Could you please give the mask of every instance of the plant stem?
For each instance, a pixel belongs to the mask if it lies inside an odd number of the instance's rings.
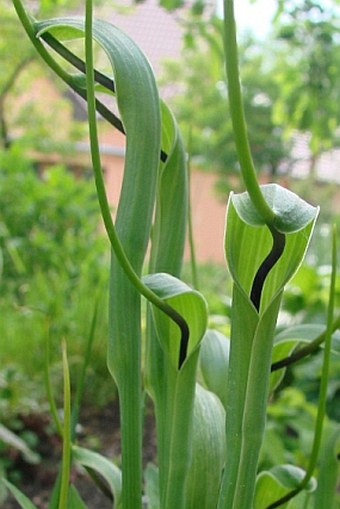
[[[50,368],[50,327],[49,318],[47,318],[45,353],[44,376],[48,402],[52,418],[60,437],[63,438],[63,428],[59,418],[56,403],[53,394],[51,379]]]
[[[124,509],[134,508],[141,509],[141,492],[142,470],[141,450],[142,446],[141,406],[140,401],[141,390],[140,371],[140,353],[136,351],[130,363],[129,383],[118,385],[120,405],[122,460],[122,503]],[[98,196],[100,203],[104,220],[112,227],[114,233],[115,247],[119,247],[124,256],[124,262],[128,261],[116,235],[106,195],[105,187],[102,175],[96,117],[95,98],[93,52],[93,37],[92,33],[93,17],[92,0],[86,0],[85,39],[86,71],[86,77],[89,127],[92,159]],[[138,280],[138,276],[133,272]]]
[[[266,509],[274,509],[284,504],[293,498],[306,487],[312,476],[315,469],[320,447],[322,435],[323,424],[326,411],[327,391],[331,349],[331,341],[333,329],[333,319],[335,303],[336,276],[337,272],[337,253],[336,228],[334,224],[333,232],[332,255],[332,270],[329,294],[329,300],[327,314],[327,326],[325,336],[325,346],[319,394],[319,401],[315,427],[314,440],[307,470],[305,475],[298,487],[268,506]]]
[[[81,407],[81,400],[83,395],[86,372],[91,360],[91,356],[93,343],[94,339],[97,320],[99,299],[98,296],[95,300],[95,302],[90,328],[89,333],[87,338],[85,355],[83,360],[77,382],[76,393],[74,400],[72,412],[71,436],[73,442],[76,437],[76,428],[78,423],[79,415]]]
[[[327,327],[324,332],[323,332],[307,345],[299,349],[289,356],[282,359],[272,364],[271,369],[272,372],[281,369],[290,365],[294,363],[315,352],[325,340],[327,335]],[[334,321],[332,325],[332,333],[340,328],[340,315]]]
[[[86,74],[86,66],[85,62],[71,51],[65,46],[57,40],[54,36],[47,32],[44,32],[41,37],[44,41],[61,56],[67,61],[84,74]],[[99,83],[109,91],[115,92],[115,88],[113,79],[98,71],[94,69],[94,80]]]
[[[25,30],[33,45],[39,54],[50,68],[64,81],[72,88],[74,88],[74,81],[71,75],[70,75],[53,59],[49,53],[36,36],[36,35],[31,18],[28,15],[22,4],[21,0],[13,0],[13,4],[15,8],[19,18]]]
[[[239,75],[238,54],[233,0],[224,0],[224,46],[226,61],[226,69],[228,84],[229,107],[233,128],[236,147],[239,161],[244,182],[252,202],[260,215],[268,226],[274,226],[275,214],[269,206],[264,198],[257,180],[257,176],[252,157],[248,139]]]
[[[64,413],[63,436],[62,466],[60,490],[58,509],[68,509],[68,502],[69,484],[71,461],[71,417],[70,386],[70,380],[67,356],[67,352],[66,341],[62,340],[62,345],[63,377],[64,381]]]
[[[197,267],[195,247],[195,243],[193,231],[192,211],[191,188],[191,146],[192,136],[191,129],[189,134],[188,149],[188,158],[187,162],[188,182],[188,237],[190,252],[190,259],[191,271],[193,287],[197,290],[199,290],[199,284]]]
[[[163,455],[163,465],[162,494],[161,505],[162,509],[185,509],[185,481],[190,464],[191,451],[192,443],[191,443],[193,419],[193,408],[195,395],[196,377],[196,372],[198,356],[198,350],[188,359],[187,363],[181,371],[174,370],[172,366],[167,366],[167,387],[165,417],[164,423],[166,427],[165,432],[163,436],[166,442],[162,444],[166,449],[162,451]]]

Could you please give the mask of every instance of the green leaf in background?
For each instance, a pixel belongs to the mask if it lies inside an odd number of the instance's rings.
[[[87,509],[88,507],[84,502],[80,496],[75,486],[71,485],[70,488],[68,498],[68,505],[67,509]]]
[[[226,392],[228,380],[227,373],[228,373],[230,340],[217,330],[208,329],[204,336],[201,344],[199,362],[200,368],[204,383],[208,390],[217,395],[225,408],[226,408]]]
[[[102,476],[108,484],[115,501],[115,509],[119,509],[121,506],[121,471],[113,462],[101,455],[88,449],[76,446],[73,446],[72,451],[74,460],[84,467],[88,468],[93,470]]]
[[[286,460],[286,453],[285,446],[282,439],[281,434],[277,432],[276,423],[270,420],[266,424],[266,428],[261,448],[260,459],[259,464],[261,470],[265,469],[277,464],[283,464]]]
[[[274,339],[275,345],[281,344],[285,342],[308,343],[316,339],[320,335],[325,332],[325,327],[321,324],[303,324],[301,325],[296,325],[286,328],[282,331],[277,334]],[[340,331],[338,330],[332,334],[332,349],[331,349],[333,353],[340,354]]]
[[[292,340],[287,340],[274,344],[272,351],[272,358],[271,362],[272,364],[276,362],[289,356],[294,350],[299,342]],[[275,370],[271,373],[270,378],[269,392],[272,393],[282,380],[285,374],[286,370],[285,368]]]
[[[324,508],[331,509],[339,509],[339,495],[337,495],[339,482],[340,467],[338,454],[340,449],[340,427],[338,423],[329,422],[324,426],[323,439],[321,446],[319,465],[318,482],[314,500],[314,509]],[[336,502],[336,497],[338,498]]]
[[[268,471],[264,471],[259,474],[257,479],[254,505],[254,509],[265,509],[272,503],[280,498],[293,489],[298,487],[305,475],[305,471],[295,466],[289,465],[278,465]],[[307,491],[312,492],[316,489],[316,480],[312,477],[306,489]],[[288,507],[288,503],[282,506],[283,508]]]
[[[15,487],[12,483],[5,479],[1,479],[0,482],[2,482],[8,489],[12,494],[22,509],[37,509],[37,508],[19,489]]]
[[[225,456],[225,411],[219,399],[212,393],[197,384],[194,408],[193,433],[192,458],[188,473],[186,484],[186,509],[216,509],[221,479]]]
[[[38,464],[40,460],[39,455],[30,449],[25,441],[6,427],[0,423],[0,441],[6,444],[20,452],[23,456],[26,462],[33,464]]]
[[[166,273],[147,275],[143,279],[144,283],[155,293],[179,313],[184,318],[188,325],[190,333],[187,354],[187,359],[196,350],[200,343],[206,330],[207,322],[207,305],[205,300],[202,295],[178,279]],[[174,368],[178,368],[181,338],[181,334],[178,326],[163,313],[157,309],[153,308],[157,333],[163,349],[169,358]]]
[[[157,467],[153,464],[148,464],[144,471],[145,487],[145,494],[147,501],[147,509],[160,509],[159,502],[159,471]]]

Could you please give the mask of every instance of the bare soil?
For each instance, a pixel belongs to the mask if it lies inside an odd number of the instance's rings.
[[[31,465],[25,462],[21,456],[14,451],[9,451],[13,460],[13,472],[20,477],[20,481],[14,484],[33,502],[38,509],[47,509],[49,501],[57,475],[61,458],[62,442],[56,433],[51,431],[50,416],[37,414],[23,417],[25,428],[36,434],[38,438],[38,445],[36,451],[40,455],[41,461],[36,465]],[[119,462],[120,454],[119,407],[116,401],[102,409],[88,408],[83,411],[80,417],[79,431],[77,440],[78,444],[101,453],[107,457]],[[74,467],[71,474],[71,480],[78,490],[89,509],[112,509],[112,501],[101,491],[84,471]],[[151,411],[148,410],[145,418],[143,460],[145,464],[155,459],[155,440],[154,421]],[[18,504],[10,494],[6,501],[2,504],[1,509],[18,509]]]

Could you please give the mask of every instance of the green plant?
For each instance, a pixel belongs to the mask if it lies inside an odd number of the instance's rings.
[[[321,332],[311,327],[274,339],[276,323],[284,287],[302,263],[318,212],[291,192],[276,185],[259,186],[250,153],[243,110],[238,71],[236,36],[232,0],[225,0],[225,48],[230,108],[238,155],[246,189],[245,193],[230,196],[227,213],[225,251],[233,285],[230,340],[216,331],[207,330],[208,316],[206,301],[200,293],[180,280],[187,216],[187,175],[183,145],[173,115],[159,99],[151,67],[134,43],[116,28],[105,21],[92,19],[92,2],[86,1],[86,18],[59,18],[37,22],[29,17],[20,0],[13,0],[18,16],[33,44],[49,66],[80,95],[87,98],[92,158],[99,201],[105,226],[112,247],[109,316],[108,366],[117,386],[120,404],[122,455],[121,470],[102,457],[73,443],[69,373],[65,342],[63,348],[64,395],[64,422],[60,424],[53,410],[64,444],[61,471],[50,504],[51,509],[87,507],[69,480],[70,462],[75,460],[108,481],[117,508],[142,509],[142,425],[144,389],[150,394],[154,404],[157,433],[157,467],[150,467],[144,474],[148,508],[173,509],[250,509],[268,509],[281,506],[293,508],[300,504],[334,504],[336,477],[326,481],[325,466],[320,461],[319,489],[313,477],[319,452],[324,418],[332,332],[339,327],[339,318],[333,320],[336,262],[336,237],[333,233],[332,272],[326,326]],[[281,380],[285,369],[293,360],[315,351],[322,343],[325,349],[318,408],[310,457],[304,470],[293,465],[276,465],[269,470],[257,472],[264,435],[268,397]],[[106,195],[101,168],[96,119],[96,109],[127,135],[124,182],[114,225]],[[113,78],[93,69],[93,39],[102,46],[112,64]],[[97,84],[99,89],[115,93],[120,114],[120,120],[94,97]],[[71,52],[61,41],[76,37],[85,37],[85,63]],[[71,75],[49,53],[42,40],[51,46],[80,72]],[[142,360],[142,296],[147,300],[145,366]],[[6,484],[24,508],[32,509],[34,505],[6,480]],[[331,442],[327,447],[334,465],[340,428],[336,425]],[[150,237],[151,243],[148,275],[141,277]],[[205,388],[197,382],[198,366]],[[51,409],[55,405],[50,393]]]
[[[59,166],[48,167],[40,174],[29,159],[24,156],[19,144],[12,144],[10,149],[0,152],[0,186],[2,190],[0,198],[0,247],[2,255],[2,268],[0,306],[1,365],[12,364],[24,376],[31,380],[30,384],[22,382],[22,396],[34,401],[29,395],[38,392],[40,401],[41,374],[44,366],[44,357],[41,353],[44,349],[47,334],[51,339],[51,356],[54,382],[60,385],[62,378],[58,373],[60,337],[66,337],[69,342],[70,365],[80,364],[83,353],[83,344],[89,327],[88,318],[92,311],[93,301],[101,292],[101,287],[105,284],[109,258],[106,254],[106,240],[98,230],[99,214],[95,193],[89,180],[76,178],[69,169]],[[106,361],[103,345],[107,327],[106,299],[103,295],[99,322],[96,333],[98,338],[93,349],[96,353],[89,376],[95,373],[101,378],[100,373],[105,370]],[[36,385],[37,391],[32,390],[32,384]],[[95,397],[97,401],[98,392],[94,391]]]
[[[229,178],[229,188],[235,186],[235,175],[239,175],[239,163],[235,149],[232,125],[230,116],[225,78],[225,70],[223,46],[223,20],[216,16],[207,21],[196,16],[189,20],[184,45],[183,56],[181,60],[167,62],[164,83],[174,83],[177,93],[171,100],[177,120],[184,133],[190,130],[191,136],[190,150],[196,165],[200,165],[207,171],[217,171],[221,179],[221,195],[225,196],[226,182]],[[289,157],[288,145],[284,139],[281,126],[272,120],[273,112],[280,90],[275,81],[275,76],[267,57],[268,48],[266,43],[257,41],[250,37],[244,37],[239,51],[242,70],[243,100],[246,115],[252,154],[258,172],[275,176],[279,168]],[[271,58],[273,53],[273,45],[269,45]],[[202,58],[206,63],[202,74]]]

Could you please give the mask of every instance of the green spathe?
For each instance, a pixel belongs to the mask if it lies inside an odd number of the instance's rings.
[[[247,194],[243,193],[238,195],[231,194],[228,205],[227,214],[225,249],[228,266],[235,284],[236,284],[249,296],[255,276],[260,265],[271,250],[272,244],[272,236],[266,225],[261,221]],[[276,293],[282,290],[284,286],[292,277],[298,269],[304,257],[318,213],[318,208],[314,208],[283,188],[278,188],[282,190],[282,195],[289,193],[292,203],[296,202],[301,210],[301,216],[304,215],[304,222],[299,221],[299,228],[297,221],[291,224],[290,233],[286,233],[286,244],[283,254],[267,276],[262,295],[260,314],[266,309]],[[277,185],[263,186],[272,191]],[[282,208],[282,224],[286,213]],[[275,196],[280,196],[281,191],[276,191]],[[287,206],[291,208],[290,201],[286,200]]]
[[[192,354],[199,345],[205,332],[207,324],[207,305],[205,300],[201,294],[173,276],[165,273],[153,274],[143,277],[143,283],[166,302],[184,318],[188,325],[190,331],[187,355],[187,359]],[[163,349],[168,356],[174,367],[178,366],[179,353],[180,349],[181,334],[177,325],[158,309],[154,308],[154,312],[155,324],[159,340]]]
[[[273,225],[280,233],[294,233],[304,228],[315,219],[318,212],[318,208],[314,207],[303,200],[293,192],[276,184],[268,184],[260,187],[262,193],[266,201],[275,214],[275,219]],[[239,194],[233,194],[232,197],[233,204],[240,218],[246,223],[253,226],[260,226],[266,224],[253,204],[247,192]]]

